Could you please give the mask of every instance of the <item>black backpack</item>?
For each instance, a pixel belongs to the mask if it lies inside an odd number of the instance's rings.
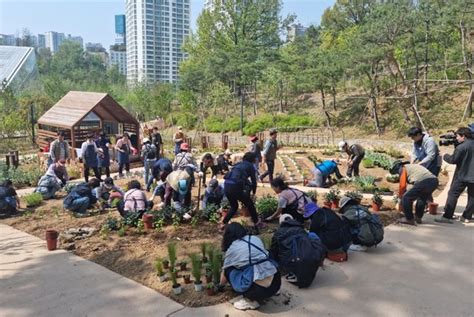
[[[8,188],[4,186],[0,186],[0,199],[4,199],[4,198],[8,197]]]
[[[358,205],[356,206],[351,206],[344,212],[343,216],[350,223],[353,240],[354,243],[369,247],[378,245],[383,240],[384,236],[384,227],[378,215],[370,213],[367,208]]]
[[[297,276],[297,281],[296,285],[300,288],[306,288],[311,285],[316,275],[318,269],[323,262],[327,251],[326,247],[322,244],[321,240],[310,238],[307,233],[299,233],[301,234],[292,235],[281,242],[281,248],[284,249],[290,250],[290,256],[282,260],[282,265],[290,272]]]
[[[157,155],[156,146],[154,145],[146,144],[145,146],[144,153],[143,155],[144,159],[151,160],[156,159],[156,153]]]

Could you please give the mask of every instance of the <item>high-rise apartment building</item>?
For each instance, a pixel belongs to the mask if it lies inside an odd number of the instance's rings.
[[[60,33],[52,31],[50,31],[45,33],[45,44],[46,48],[49,48],[52,54],[54,54],[58,51],[59,47],[62,43],[64,41],[65,37],[64,33]]]
[[[115,44],[116,44],[120,45],[125,44],[126,34],[126,22],[125,15],[115,15],[115,31],[116,35]]]
[[[109,65],[117,65],[118,69],[121,74],[126,75],[127,73],[127,63],[126,50],[125,45],[119,45],[118,44],[110,46],[109,53],[110,54],[109,59]]]
[[[287,41],[290,42],[296,41],[295,40],[296,38],[304,36],[304,35],[306,31],[308,29],[300,24],[293,24],[288,27]]]
[[[126,0],[126,35],[127,57],[127,79],[130,84],[140,81],[153,82],[159,81],[166,82],[176,82],[178,78],[178,71],[179,63],[186,57],[181,48],[185,38],[190,34],[190,0]]]
[[[43,34],[38,34],[37,39],[38,37],[38,48],[45,48],[46,46],[46,42],[45,35]]]
[[[80,36],[71,36],[69,33],[66,39],[69,41],[70,41],[80,44],[81,47],[84,48],[83,38]]]

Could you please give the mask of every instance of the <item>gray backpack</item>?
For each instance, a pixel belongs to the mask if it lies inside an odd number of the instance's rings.
[[[352,236],[353,243],[358,244],[369,247],[378,245],[383,239],[384,235],[384,228],[382,223],[378,215],[370,213],[367,208],[360,205],[354,205],[356,206],[351,206],[344,212],[343,216],[349,223]]]

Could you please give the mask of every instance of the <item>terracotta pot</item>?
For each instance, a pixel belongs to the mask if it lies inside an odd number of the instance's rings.
[[[144,229],[147,230],[152,230],[153,228],[153,215],[148,214],[144,214],[142,218],[144,225]]]
[[[331,208],[332,204],[332,203],[328,201],[324,201],[323,204],[323,206],[327,208]]]
[[[380,210],[381,205],[380,207],[380,205],[374,202],[372,202],[372,210],[375,212],[379,212]]]
[[[307,186],[308,184],[308,179],[304,179],[303,182],[303,186]]]
[[[215,295],[214,287],[210,287],[212,288],[206,288],[206,292],[208,296],[212,296]]]
[[[245,217],[249,217],[250,215],[247,207],[242,207],[241,210],[241,215]]]
[[[184,275],[183,278],[185,284],[190,284],[191,282],[190,275],[188,274],[186,275]]]
[[[347,252],[338,252],[336,253],[328,253],[326,257],[330,260],[336,262],[343,262],[348,260],[348,257]]]
[[[180,270],[182,271],[186,271],[187,267],[187,263],[180,263]]]
[[[165,269],[169,269],[169,261],[167,260],[165,260],[161,263],[163,264],[163,268]]]
[[[202,263],[207,263],[208,262],[208,258],[205,256],[203,256],[202,259]]]
[[[207,276],[206,274],[206,283],[211,283],[212,281],[212,276]]]
[[[45,236],[47,244],[47,247],[49,251],[52,251],[57,249],[57,245],[58,231],[57,231],[53,229],[47,229],[46,232]]]
[[[339,200],[333,200],[331,203],[331,208],[333,209],[337,209],[339,206]]]
[[[398,211],[401,213],[403,212],[403,206],[400,201],[397,206]]]
[[[439,204],[431,202],[428,204],[429,214],[433,215],[437,215],[437,211],[438,205]]]

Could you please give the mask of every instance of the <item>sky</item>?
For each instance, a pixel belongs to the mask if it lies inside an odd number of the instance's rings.
[[[27,28],[33,34],[43,33],[49,31],[54,31],[83,37],[84,42],[100,43],[107,48],[114,43],[115,38],[114,25],[114,15],[125,13],[125,0],[84,0],[80,1],[74,0],[0,0],[0,34],[16,34],[20,36],[23,28]],[[283,0],[283,6],[282,15],[296,14],[298,22],[304,25],[319,24],[321,16],[326,8],[334,4],[336,0]],[[191,0],[191,23],[193,31],[196,26],[196,20],[203,7],[204,0]]]

